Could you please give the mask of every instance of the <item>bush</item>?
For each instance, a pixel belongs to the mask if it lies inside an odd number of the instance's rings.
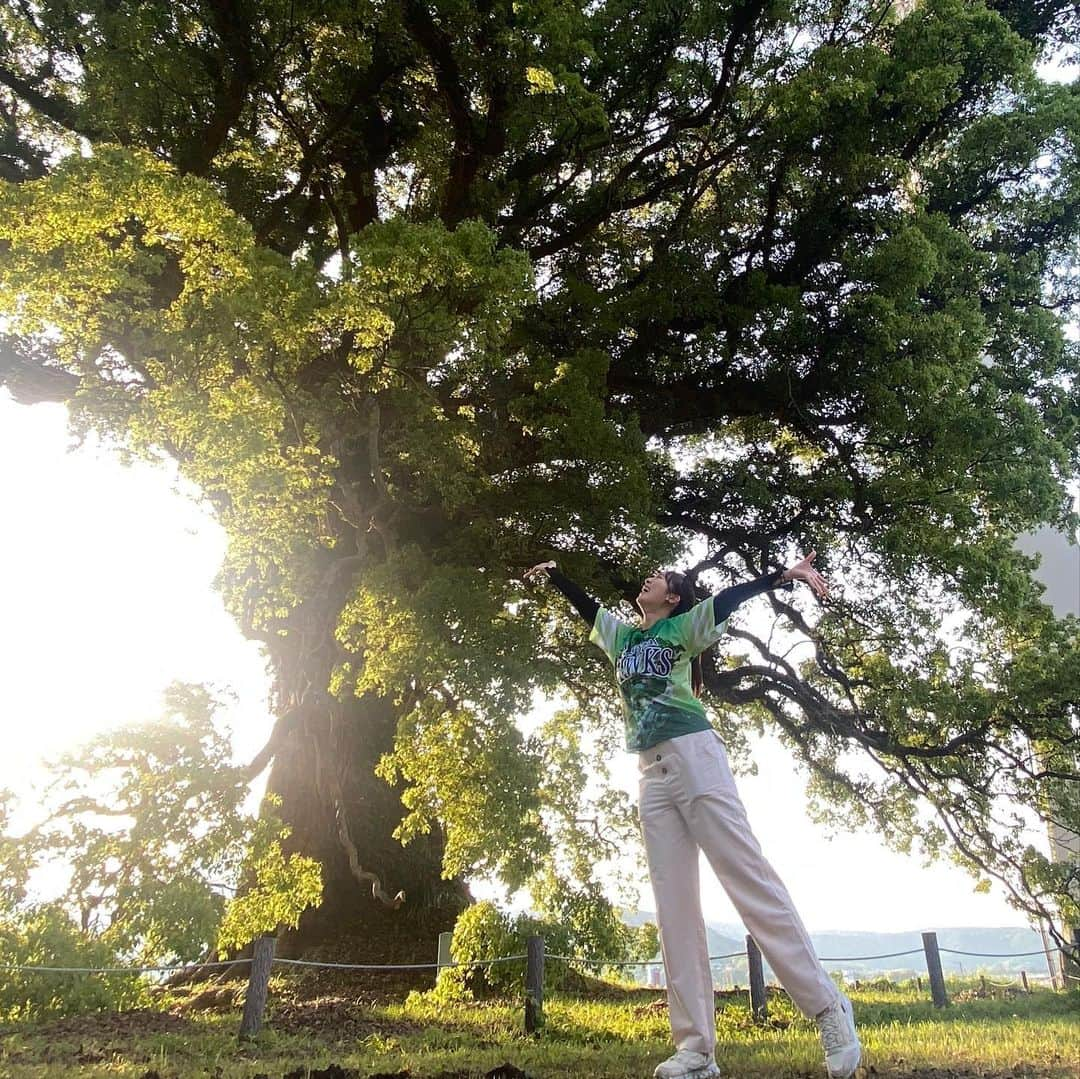
[[[147,987],[143,978],[128,974],[91,974],[20,971],[6,971],[0,982],[0,1019],[10,1021],[119,1009],[144,1004]],[[108,945],[84,935],[59,904],[48,904],[26,909],[0,923],[0,965],[98,968],[123,965]]]
[[[524,993],[525,958],[483,966],[471,964],[508,956],[524,956],[529,936],[538,935],[544,938],[546,952],[555,955],[570,955],[571,935],[566,927],[523,915],[512,919],[490,902],[484,901],[470,906],[459,917],[455,925],[451,945],[451,959],[460,965],[440,971],[433,994],[439,999],[452,1000],[469,999],[497,994],[510,995]],[[570,972],[567,963],[557,961],[545,963],[544,988],[552,989],[563,986]]]

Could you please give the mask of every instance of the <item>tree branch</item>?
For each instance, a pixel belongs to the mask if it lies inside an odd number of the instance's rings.
[[[80,135],[92,141],[99,139],[102,135],[101,130],[83,121],[78,108],[66,99],[49,97],[37,90],[32,83],[7,67],[0,65],[0,83],[8,87],[33,109],[72,133]]]
[[[10,338],[0,337],[0,386],[5,386],[18,403],[29,405],[44,403],[67,403],[79,389],[81,382],[78,376],[49,363],[42,357],[27,354],[18,350],[20,343]]]

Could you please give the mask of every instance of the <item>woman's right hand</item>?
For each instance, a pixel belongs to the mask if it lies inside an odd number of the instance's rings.
[[[556,563],[553,561],[547,561],[538,564],[526,571],[523,576],[526,581],[532,581],[538,578],[542,573],[546,573],[547,570],[555,567]]]

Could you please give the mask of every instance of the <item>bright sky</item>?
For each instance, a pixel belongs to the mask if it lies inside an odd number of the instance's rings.
[[[244,640],[211,584],[225,547],[222,533],[207,512],[177,488],[169,471],[147,465],[126,467],[99,449],[67,450],[66,411],[58,406],[19,407],[0,390],[0,649],[6,743],[0,759],[0,785],[14,788],[29,811],[42,757],[70,748],[99,730],[158,716],[163,688],[176,679],[231,687],[238,700],[227,716],[239,760],[251,759],[269,733],[268,676],[258,645]],[[850,832],[829,840],[803,813],[804,784],[780,744],[766,739],[758,748],[759,777],[741,779],[740,789],[756,835],[794,897],[810,930],[905,930],[1025,924],[999,894],[974,894],[972,878],[948,864],[925,869],[918,861],[889,853],[874,834]],[[707,921],[737,922],[736,914],[712,874],[703,867],[703,899]],[[619,778],[629,791],[636,785],[629,754]],[[647,884],[640,905],[653,909]]]

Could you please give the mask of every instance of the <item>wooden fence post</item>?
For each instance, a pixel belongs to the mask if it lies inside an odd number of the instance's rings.
[[[923,932],[922,937],[933,1002],[936,1007],[946,1007],[948,1002],[937,939],[935,932]]]
[[[253,955],[250,967],[248,988],[245,1000],[239,1035],[240,1040],[253,1038],[260,1030],[267,1001],[269,980],[276,944],[276,935],[267,934],[257,938],[253,943]]]
[[[543,1023],[544,938],[539,936],[529,936],[527,943],[527,961],[525,983],[525,1031],[529,1034],[536,1034]]]
[[[1027,973],[1026,971],[1021,971],[1021,979],[1024,991],[1030,995],[1031,991],[1028,980]]]
[[[439,934],[438,941],[437,962],[438,964],[437,977],[443,968],[452,965],[451,951],[452,931],[446,931]]]
[[[767,1017],[767,1000],[762,959],[761,953],[752,936],[747,935],[746,942],[750,988],[751,1011],[755,1021],[764,1022]]]

